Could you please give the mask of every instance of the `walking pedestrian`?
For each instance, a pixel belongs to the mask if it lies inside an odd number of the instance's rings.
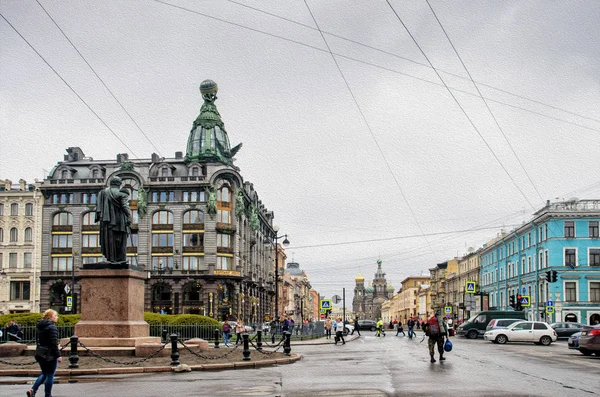
[[[406,336],[406,334],[403,329],[402,323],[400,320],[397,324],[397,331],[396,336],[398,336],[400,332],[401,334],[402,332],[403,336]]]
[[[336,321],[335,332],[336,332],[335,341],[335,346],[341,340],[343,345],[344,343],[345,345],[344,335],[343,337],[344,331],[344,323],[341,318],[342,317],[338,317]]]
[[[436,344],[439,355],[439,360],[442,361],[447,360],[443,357],[444,351],[443,347],[445,338],[448,338],[448,331],[445,322],[441,319],[440,315],[440,311],[436,311],[434,315],[430,318],[426,327],[424,327],[427,336],[429,336],[428,345],[429,352],[430,356],[430,362],[435,364],[434,350]]]
[[[58,319],[58,313],[51,309],[44,311],[43,318],[36,324],[37,332],[37,339],[36,354],[35,358],[41,368],[41,373],[36,380],[30,390],[27,390],[26,395],[29,397],[34,397],[42,383],[44,384],[45,397],[51,397],[54,381],[54,377],[58,363],[62,362],[61,354],[58,347],[59,339],[58,329],[55,324]]]
[[[408,335],[409,339],[412,339],[412,337],[416,337],[416,335],[414,331],[415,322],[413,318],[412,317],[408,320],[407,324],[408,328]]]
[[[331,332],[333,324],[333,323],[332,319],[328,317],[325,321],[324,325],[326,338],[329,339],[331,339]]]
[[[238,344],[243,342],[242,334],[245,332],[245,327],[243,321],[239,318],[235,326],[236,340],[235,344],[238,345]]]
[[[225,321],[222,328],[223,336],[223,341],[225,346],[229,346],[231,335],[231,326],[228,321],[229,320],[225,320]]]
[[[359,328],[359,323],[358,316],[356,316],[354,322],[354,327],[351,333],[352,336],[356,330],[359,336],[361,336]]]

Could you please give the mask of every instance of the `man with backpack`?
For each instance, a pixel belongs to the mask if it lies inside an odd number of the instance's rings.
[[[437,349],[439,353],[439,360],[444,362],[445,358],[443,357],[444,349],[444,338],[448,338],[448,331],[445,322],[441,318],[440,311],[436,311],[434,315],[430,318],[426,326],[424,326],[425,333],[429,338],[428,342],[428,346],[430,357],[430,362],[435,364],[434,351],[435,346],[437,343]]]

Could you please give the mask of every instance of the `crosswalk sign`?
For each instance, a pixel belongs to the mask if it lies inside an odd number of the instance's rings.
[[[521,296],[520,302],[521,306],[529,306],[531,305],[530,300],[530,296]]]
[[[465,292],[469,294],[473,294],[476,293],[476,282],[474,281],[468,281],[468,280],[466,281]]]
[[[323,310],[330,310],[332,307],[332,301],[330,300],[321,300],[320,303],[320,309]]]
[[[71,296],[67,296],[66,306],[68,307],[72,307],[72,298]]]
[[[547,306],[546,309],[546,313],[549,314],[553,314],[554,312],[554,308],[555,310],[554,306]]]
[[[446,306],[445,309],[445,314],[451,314],[452,312],[452,307],[450,306]]]

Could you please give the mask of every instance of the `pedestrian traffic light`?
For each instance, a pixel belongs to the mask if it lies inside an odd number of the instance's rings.
[[[515,296],[513,295],[512,294],[509,298],[509,303],[510,307],[516,308],[515,300]]]
[[[551,280],[551,282],[556,282],[557,280],[557,271],[552,271]]]
[[[548,282],[552,282],[552,271],[547,271],[546,274],[546,281]]]

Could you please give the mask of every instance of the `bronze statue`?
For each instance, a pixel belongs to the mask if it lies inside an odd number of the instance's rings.
[[[129,195],[126,189],[119,189],[122,182],[121,178],[115,176],[111,178],[108,187],[99,192],[97,200],[96,213],[95,221],[100,223],[100,240],[101,252],[108,262],[112,264],[121,264],[126,263],[127,241],[131,219],[131,213],[129,208],[128,199]]]

